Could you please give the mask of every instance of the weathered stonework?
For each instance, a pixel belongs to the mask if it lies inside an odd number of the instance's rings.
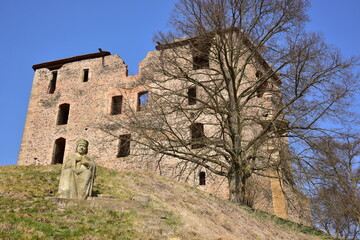
[[[144,64],[156,55],[156,51],[149,53],[140,65],[139,75],[127,76],[127,66],[118,55],[102,54],[103,55],[90,54],[91,58],[85,55],[59,61],[61,66],[52,67],[51,62],[35,65],[35,73],[29,105],[18,162],[19,165],[45,165],[54,163],[56,139],[66,139],[64,153],[65,158],[75,151],[76,141],[81,138],[87,139],[89,143],[89,156],[100,166],[118,170],[150,171],[183,181],[202,190],[223,198],[228,198],[228,184],[226,179],[212,174],[206,171],[206,185],[199,185],[199,178],[197,172],[186,179],[174,172],[173,166],[177,163],[177,159],[167,159],[161,167],[161,172],[156,163],[156,159],[145,159],[135,155],[133,149],[130,150],[130,155],[125,157],[117,157],[119,141],[113,141],[112,137],[99,130],[97,126],[104,123],[113,128],[114,132],[117,136],[130,133],[118,128],[114,122],[125,118],[125,114],[111,115],[111,107],[112,97],[121,95],[123,100],[135,109],[138,103],[138,93],[145,91],[152,91],[140,83]],[[291,211],[284,193],[281,181],[276,178],[255,177],[253,181],[254,207],[275,214],[280,217],[287,218],[301,222],[305,222],[295,211]],[[70,104],[67,124],[58,125],[59,106],[63,104]],[[55,91],[49,94],[49,89],[53,76],[53,71],[57,71]],[[88,69],[88,80],[84,82],[84,69]],[[212,130],[205,125],[204,129],[205,133]],[[265,101],[268,96],[264,94],[263,98],[258,101]]]

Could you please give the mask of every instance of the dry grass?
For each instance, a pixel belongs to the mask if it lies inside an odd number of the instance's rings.
[[[150,239],[204,239],[208,240],[271,239],[331,239],[324,236],[315,236],[321,232],[280,219],[268,214],[243,207],[218,199],[186,185],[147,173],[131,172],[117,172],[102,168],[98,168],[94,189],[95,194],[109,194],[120,199],[131,199],[139,195],[150,196],[151,200],[150,205],[129,211],[120,211],[82,207],[59,207],[50,199],[56,192],[60,170],[60,166],[12,166],[0,167],[0,239]]]

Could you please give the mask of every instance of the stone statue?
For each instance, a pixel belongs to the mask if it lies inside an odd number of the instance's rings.
[[[92,194],[92,190],[93,184],[95,176],[95,171],[96,167],[94,162],[87,156],[88,148],[88,143],[85,139],[81,139],[77,142],[76,153],[69,156],[63,164],[59,185],[57,196],[60,198],[66,198],[85,199]]]

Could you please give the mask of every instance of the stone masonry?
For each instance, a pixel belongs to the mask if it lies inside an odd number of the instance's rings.
[[[154,162],[135,156],[130,144],[130,154],[126,156],[119,156],[119,139],[115,140],[100,130],[97,126],[104,123],[110,123],[125,118],[124,113],[112,114],[114,102],[114,96],[123,96],[119,101],[125,101],[135,109],[139,103],[139,93],[152,90],[140,83],[144,64],[157,54],[151,51],[144,60],[139,64],[139,75],[127,76],[127,66],[118,55],[112,55],[108,52],[102,51],[98,53],[89,54],[33,65],[35,72],[32,89],[18,161],[18,165],[44,165],[62,163],[62,159],[68,156],[75,151],[76,142],[80,137],[89,141],[89,154],[97,165],[117,170],[148,171],[167,176],[187,183],[200,189],[222,198],[228,198],[228,187],[226,179],[212,174],[206,171],[206,185],[199,183],[199,174],[195,173],[185,179],[174,174],[171,167],[176,163],[176,159],[172,159],[162,167],[161,173]],[[281,217],[303,222],[302,217],[288,204],[282,189],[281,181],[275,178],[258,177],[254,182],[256,182],[256,199],[254,207],[274,214]],[[116,135],[124,135],[130,133],[116,128]],[[273,154],[276,159],[280,154]],[[207,130],[205,125],[205,134]]]

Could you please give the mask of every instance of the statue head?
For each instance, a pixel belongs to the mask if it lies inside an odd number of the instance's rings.
[[[88,141],[85,140],[85,139],[81,139],[77,141],[77,143],[76,152],[77,152],[82,155],[87,154],[88,150]]]

